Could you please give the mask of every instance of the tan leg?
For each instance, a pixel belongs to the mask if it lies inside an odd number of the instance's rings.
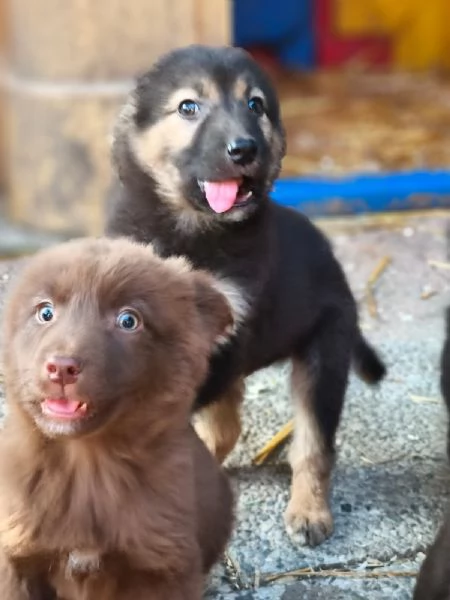
[[[244,379],[239,379],[229,388],[228,392],[215,402],[209,405],[197,413],[194,418],[194,427],[198,435],[202,440],[210,451],[217,459],[221,464],[236,445],[241,432],[241,418],[240,411],[244,393]]]
[[[313,382],[307,367],[298,360],[294,360],[292,375],[292,392],[295,405],[295,422],[294,437],[289,454],[289,459],[292,469],[292,479],[291,496],[285,515],[286,531],[298,544],[316,546],[327,538],[333,532],[333,521],[328,502],[331,470],[333,461],[331,456],[325,449],[324,443],[312,405],[312,398]]]

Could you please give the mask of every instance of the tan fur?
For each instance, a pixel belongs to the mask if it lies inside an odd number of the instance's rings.
[[[181,231],[193,231],[197,229],[204,229],[212,226],[211,221],[207,215],[196,210],[183,196],[181,189],[181,180],[180,173],[172,159],[175,154],[189,145],[199,124],[184,120],[176,113],[171,113],[154,125],[142,131],[138,131],[134,128],[128,132],[130,145],[138,163],[144,172],[148,173],[156,182],[160,192],[165,197],[167,204],[178,217],[177,226]]]
[[[125,135],[140,167],[156,180],[160,192],[165,196],[169,206],[180,218],[180,227],[188,229],[208,224],[205,216],[195,211],[190,203],[184,199],[181,190],[181,181],[180,174],[172,159],[174,155],[191,143],[199,123],[181,119],[177,111],[178,106],[184,99],[197,100],[199,95],[194,88],[182,88],[173,93],[167,101],[166,106],[166,114],[156,124],[141,131],[131,123],[136,110],[136,100],[132,93],[120,114],[115,129],[115,137]],[[208,92],[213,93],[212,88]]]
[[[265,113],[261,117],[261,127],[264,135],[268,142],[272,144],[274,143],[274,139],[275,135],[274,135],[272,126],[269,119]]]
[[[212,453],[221,464],[233,449],[237,442],[241,433],[241,406],[244,394],[244,380],[238,380],[233,385],[229,392],[222,397],[217,401],[207,406],[196,414],[194,422],[194,427],[197,433],[211,453]]]
[[[205,77],[200,79],[198,87],[201,97],[210,101],[213,103],[219,103],[221,96],[219,88],[216,85],[211,79]]]
[[[236,81],[233,88],[233,94],[236,99],[241,100],[247,100],[247,94],[248,86],[247,82],[244,78],[240,77],[236,80]]]
[[[135,129],[129,133],[131,146],[141,168],[152,176],[158,184],[160,192],[164,195],[174,210],[186,218],[186,210],[197,226],[201,217],[183,197],[180,189],[181,181],[179,172],[172,160],[173,156],[190,145],[200,122],[182,119],[177,111],[179,104],[184,100],[198,101],[205,98],[217,104],[220,98],[218,89],[211,80],[205,78],[200,80],[198,84],[201,93],[194,88],[183,88],[175,91],[168,99],[166,105],[166,115],[155,124],[142,131]]]
[[[310,459],[304,459],[301,463],[297,463],[292,479],[291,496],[285,514],[286,531],[293,539],[299,541],[302,545],[307,544],[314,546],[320,543],[330,536],[333,531],[333,520],[328,503],[328,498],[330,486],[330,473],[332,465],[325,457],[319,455]],[[314,538],[306,539],[306,531],[314,531]]]
[[[77,240],[40,253],[30,261],[9,300],[5,316],[5,379],[8,413],[0,443],[0,599],[11,600],[43,600],[50,584],[64,600],[200,600],[204,574],[219,557],[231,529],[231,494],[224,475],[189,425],[192,403],[208,369],[208,359],[216,342],[231,325],[230,305],[214,288],[209,274],[191,271],[185,259],[159,259],[149,247],[124,240]],[[55,426],[41,411],[42,400],[56,393],[87,400],[91,416],[74,425]],[[53,384],[44,368],[48,356],[70,354],[78,358],[82,367],[75,383]],[[134,332],[117,331],[115,316],[125,305],[140,313],[143,325]],[[50,323],[39,323],[35,316],[35,304],[43,298],[54,303],[55,317]]]
[[[132,148],[142,169],[154,177],[161,191],[174,208],[186,210],[192,210],[188,202],[183,199],[180,188],[181,182],[179,171],[171,161],[170,156],[178,152],[190,144],[195,133],[198,123],[182,120],[177,113],[171,113],[157,123],[141,132],[134,132],[131,137]]]
[[[329,508],[328,501],[332,463],[323,446],[323,442],[310,404],[311,400],[311,377],[307,369],[301,362],[294,360],[292,370],[292,392],[295,408],[296,406],[294,437],[289,454],[289,459],[293,473],[292,478],[291,497],[285,515],[285,522],[288,533],[294,537],[304,537],[304,532],[316,523],[316,544],[321,542],[330,535],[333,529],[333,519]]]
[[[286,142],[285,138],[284,133],[280,133],[279,131],[273,130],[271,134],[271,151],[272,159],[270,163],[269,170],[269,176],[271,179],[276,177],[281,167],[282,157],[283,159],[286,149]]]

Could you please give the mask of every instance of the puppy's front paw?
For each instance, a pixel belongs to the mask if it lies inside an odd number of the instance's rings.
[[[326,504],[319,506],[309,507],[299,504],[291,499],[286,510],[284,517],[286,530],[294,543],[301,545],[308,545],[312,547],[319,545],[333,533],[333,519],[330,510]]]

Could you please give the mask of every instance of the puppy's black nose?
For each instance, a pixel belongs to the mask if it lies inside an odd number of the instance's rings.
[[[255,160],[257,152],[257,144],[253,138],[238,138],[228,144],[227,149],[229,155],[232,161],[237,164],[242,166],[250,164]]]
[[[71,357],[57,356],[52,356],[47,361],[45,367],[48,378],[53,382],[63,385],[75,383],[82,369],[80,363],[75,359]]]

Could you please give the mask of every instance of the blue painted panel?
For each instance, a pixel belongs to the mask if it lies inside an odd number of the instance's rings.
[[[273,199],[281,204],[297,208],[309,216],[316,216],[350,214],[399,210],[414,210],[422,208],[450,208],[450,171],[414,171],[401,173],[386,173],[378,175],[357,175],[339,178],[310,177],[290,179],[280,179],[276,182],[272,195]]]
[[[301,68],[312,68],[315,63],[315,50],[313,16],[313,0],[233,0],[233,9],[234,45],[245,47],[257,45],[266,45],[271,47],[286,66]]]

